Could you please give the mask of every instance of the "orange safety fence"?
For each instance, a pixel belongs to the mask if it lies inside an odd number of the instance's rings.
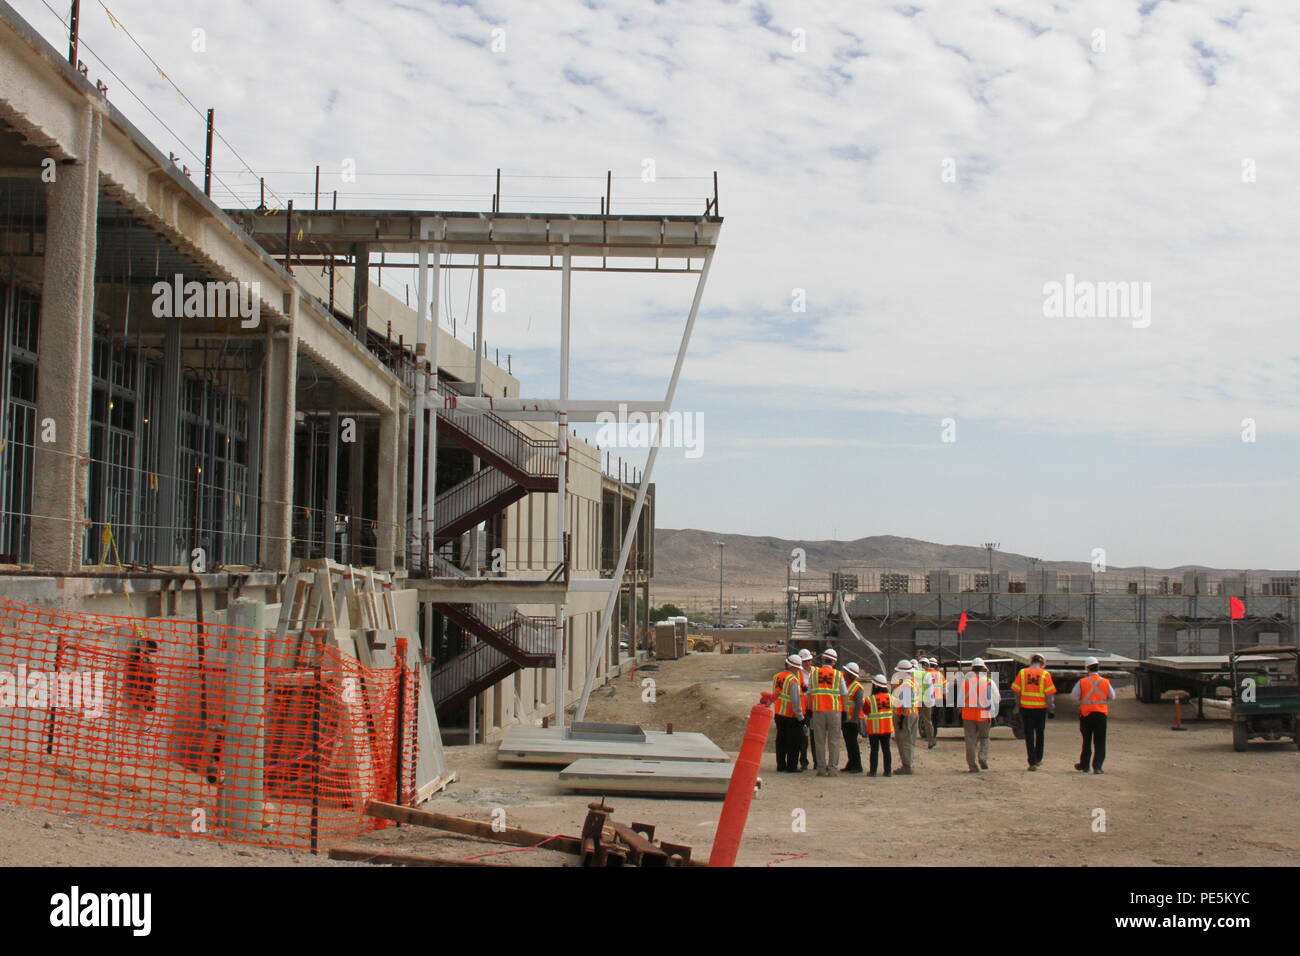
[[[332,631],[285,635],[177,619],[117,617],[38,608],[0,600],[0,800],[71,813],[110,827],[268,846],[314,849],[384,825],[364,815],[368,799],[407,803],[415,788],[418,669],[404,666],[367,666],[335,645]],[[376,649],[376,663],[405,660],[399,648]]]

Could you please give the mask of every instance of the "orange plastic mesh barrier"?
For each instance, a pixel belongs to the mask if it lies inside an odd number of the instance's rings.
[[[381,825],[363,813],[370,798],[406,803],[415,787],[418,670],[401,666],[367,667],[316,632],[305,638],[174,619],[131,618],[46,610],[0,600],[0,799],[80,815],[92,822],[123,829],[193,836],[268,846],[317,848]]]

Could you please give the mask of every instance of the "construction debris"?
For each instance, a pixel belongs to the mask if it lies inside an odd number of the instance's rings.
[[[603,867],[628,866],[663,867],[691,865],[691,846],[664,842],[657,845],[654,840],[655,826],[643,823],[621,824],[611,819],[614,808],[602,802],[589,804],[589,812],[582,828],[581,847],[581,865]]]

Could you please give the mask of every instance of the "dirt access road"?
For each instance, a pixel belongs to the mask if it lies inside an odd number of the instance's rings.
[[[1037,773],[1026,773],[1024,747],[1005,727],[994,731],[990,772],[966,775],[963,745],[956,730],[944,730],[936,750],[921,751],[915,776],[888,778],[775,774],[773,757],[765,758],[762,788],[755,798],[739,860],[742,865],[826,866],[866,863],[988,865],[1294,865],[1300,846],[1300,755],[1292,743],[1254,743],[1246,754],[1233,753],[1225,719],[1188,722],[1186,733],[1171,732],[1172,705],[1142,705],[1125,689],[1112,709],[1106,775],[1073,772],[1079,749],[1076,706],[1066,697],[1048,726],[1045,766]],[[738,747],[748,713],[781,661],[779,655],[691,655],[596,691],[588,719],[636,722],[647,728],[705,732],[730,752]],[[425,807],[486,820],[494,809],[503,808],[508,824],[544,832],[576,833],[590,797],[559,791],[554,768],[510,768],[495,762],[495,744],[450,748],[447,755],[461,779]],[[618,820],[656,823],[660,837],[693,845],[698,856],[708,855],[721,802],[610,796]],[[642,679],[655,679],[655,702],[642,702]]]

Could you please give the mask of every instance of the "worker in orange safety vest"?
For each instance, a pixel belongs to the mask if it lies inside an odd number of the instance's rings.
[[[868,776],[876,776],[878,763],[878,755],[883,752],[883,776],[891,777],[891,761],[890,738],[894,728],[893,700],[888,679],[882,673],[873,676],[871,692],[868,698],[868,709],[864,717],[865,727],[870,746],[869,769]]]
[[[791,654],[785,661],[786,667],[774,677],[773,685],[776,732],[776,752],[777,772],[801,772],[798,766],[799,746],[803,736],[802,731],[803,712],[802,673],[799,655]]]
[[[913,768],[920,704],[920,686],[914,673],[910,660],[904,659],[899,661],[891,681],[894,711],[894,739],[899,751],[901,765],[897,772],[900,776],[913,774]]]
[[[822,663],[813,673],[809,694],[810,700],[811,726],[817,762],[817,776],[836,776],[842,733],[841,727],[847,691],[843,676],[836,666],[838,655],[834,648],[829,648],[821,654]]]
[[[987,666],[983,660],[977,657],[971,661],[970,671],[963,680],[960,701],[968,773],[975,773],[989,769],[988,758],[989,737],[993,721],[997,715],[1000,703],[1000,694],[996,680],[990,677]]]
[[[809,766],[809,755],[811,749],[813,761],[816,761],[816,749],[812,742],[810,701],[809,693],[812,674],[815,669],[813,655],[809,649],[804,648],[799,651],[801,674],[802,703],[803,707],[800,748],[800,770],[806,770]]]
[[[1080,725],[1082,748],[1079,762],[1073,766],[1082,773],[1088,772],[1090,760],[1093,774],[1103,774],[1102,768],[1106,755],[1106,744],[1109,702],[1117,698],[1111,681],[1100,674],[1100,664],[1097,658],[1090,657],[1085,660],[1086,675],[1076,683],[1071,692],[1071,697],[1079,703]]]
[[[1043,654],[1035,653],[1030,658],[1029,665],[1018,672],[1010,688],[1017,696],[1019,712],[1024,735],[1029,771],[1036,771],[1043,759],[1046,720],[1050,716],[1054,717],[1056,689],[1051,675],[1046,669]]]
[[[844,668],[846,687],[845,710],[842,716],[841,728],[848,759],[843,769],[844,773],[859,774],[863,772],[860,747],[858,741],[864,730],[863,719],[866,703],[867,691],[862,682],[862,676],[859,666],[856,662],[848,662]]]

